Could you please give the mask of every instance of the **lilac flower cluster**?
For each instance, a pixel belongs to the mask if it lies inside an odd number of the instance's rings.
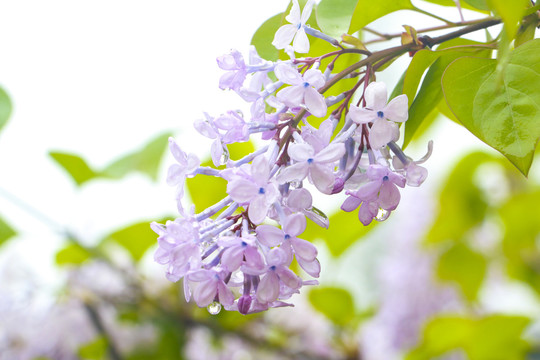
[[[260,58],[252,47],[248,61],[236,50],[217,59],[218,66],[226,71],[219,81],[220,88],[234,91],[252,106],[247,120],[239,111],[229,111],[217,117],[205,114],[205,119],[196,121],[195,126],[199,133],[212,140],[211,155],[215,167],[203,167],[195,154],[186,154],[171,137],[170,149],[178,163],[170,166],[167,182],[178,187],[177,198],[180,217],[163,225],[152,223],[152,229],[159,235],[155,261],[167,266],[167,278],[174,282],[183,279],[186,301],[193,297],[196,303],[214,313],[223,307],[245,314],[265,310],[271,307],[290,306],[286,301],[304,285],[317,284],[316,280],[303,280],[290,269],[294,260],[311,277],[318,278],[320,267],[315,246],[301,237],[307,225],[306,217],[323,228],[329,227],[329,219],[312,205],[312,191],[330,195],[344,192],[348,195],[341,208],[345,211],[352,211],[359,207],[359,219],[365,226],[374,219],[383,220],[397,207],[400,199],[399,187],[420,185],[427,176],[427,170],[418,165],[430,156],[415,162],[407,157],[395,142],[399,137],[398,123],[408,120],[407,96],[401,95],[387,102],[386,84],[374,81],[374,72],[369,68],[353,89],[339,96],[324,98],[323,89],[330,80],[336,80],[330,66],[323,72],[319,70],[321,58],[295,59],[291,48],[292,60],[272,62]],[[227,180],[227,194],[222,200],[198,214],[182,205],[184,179],[197,176],[215,176]],[[305,25],[313,5],[310,1],[301,15],[296,0],[287,19],[292,25],[285,25],[277,31],[273,44],[282,49],[294,39],[293,51],[304,52],[310,48],[306,33],[322,38],[327,37]],[[227,144],[247,141],[258,132],[268,144],[239,160],[230,159]],[[349,104],[354,95],[360,96],[357,105]],[[330,113],[328,108],[339,103],[338,108]],[[316,118],[326,118],[318,127],[311,125],[321,121]]]

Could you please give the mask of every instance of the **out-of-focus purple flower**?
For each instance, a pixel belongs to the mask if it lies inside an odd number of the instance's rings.
[[[309,40],[304,29],[304,27],[311,14],[314,3],[312,0],[309,0],[306,4],[301,14],[298,0],[293,0],[293,4],[290,12],[285,18],[290,24],[282,25],[275,34],[272,44],[278,49],[283,49],[293,41],[293,50],[299,53],[305,53],[309,52],[309,46],[310,48]]]
[[[279,63],[275,68],[275,73],[278,79],[286,84],[292,85],[281,90],[277,94],[277,98],[287,106],[292,107],[304,105],[309,112],[315,116],[322,117],[326,115],[327,107],[323,95],[316,90],[323,86],[325,82],[324,76],[319,69],[308,69],[303,76],[296,69],[285,63]]]
[[[396,122],[405,122],[408,118],[408,100],[406,95],[400,95],[392,99],[387,105],[387,89],[385,83],[381,82],[373,82],[368,85],[365,91],[366,108],[361,108],[351,104],[349,111],[350,118],[356,123],[361,124],[373,123],[370,129],[369,137],[369,141],[372,148],[377,149],[381,148],[391,141],[395,141],[399,139],[399,129]]]
[[[278,183],[283,183],[293,181],[301,181],[309,176],[310,181],[323,193],[328,194],[332,192],[335,179],[333,171],[333,163],[340,159],[345,153],[345,146],[341,143],[336,144],[331,144],[316,154],[314,148],[308,144],[290,144],[288,151],[289,155],[296,163],[287,167],[283,168],[277,178]]]

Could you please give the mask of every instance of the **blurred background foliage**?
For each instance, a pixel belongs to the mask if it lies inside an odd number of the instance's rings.
[[[435,359],[510,360],[540,358],[540,184],[534,170],[528,179],[505,158],[495,151],[471,151],[445,171],[444,181],[437,186],[433,206],[414,200],[398,209],[401,222],[374,223],[364,228],[358,221],[356,213],[329,212],[330,229],[324,230],[310,222],[303,238],[317,242],[328,258],[323,263],[323,273],[336,271],[331,266],[357,253],[363,242],[380,242],[396,251],[369,251],[366,257],[386,259],[377,263],[366,276],[379,285],[364,302],[360,280],[357,289],[324,278],[296,301],[296,308],[274,309],[266,313],[243,316],[235,312],[222,311],[214,316],[184,300],[181,285],[167,282],[151,259],[157,236],[149,227],[150,219],[136,219],[131,224],[122,224],[89,246],[64,228],[65,243],[56,255],[56,263],[65,280],[54,301],[43,307],[33,307],[31,295],[21,306],[0,306],[0,359],[279,359],[383,359],[405,358],[410,360]],[[446,67],[458,57],[471,55],[471,51],[444,50],[451,46],[477,43],[467,39],[456,39],[432,51],[418,51],[393,94],[410,93],[410,118],[404,131],[405,143],[423,138],[439,122],[456,122],[443,97],[440,82]],[[170,133],[163,133],[101,169],[92,168],[84,157],[59,150],[50,150],[50,157],[75,183],[82,193],[89,181],[120,180],[137,171],[153,181],[164,182],[159,176]],[[357,1],[323,1],[309,23],[334,35],[357,30],[374,20],[397,9],[415,9],[410,1],[381,2],[379,7],[369,4],[360,21],[354,8]],[[221,200],[226,188],[225,180],[211,177],[187,179],[187,190],[197,212]],[[262,57],[272,60],[288,57],[269,45],[277,28],[283,23],[287,10],[266,21],[254,35],[253,42]],[[16,239],[24,229],[15,229],[0,217],[0,246]],[[4,128],[11,112],[11,102],[5,91],[0,88],[0,131]],[[253,151],[255,144],[248,142],[230,147],[231,159],[238,159]],[[309,56],[316,56],[334,50],[325,41],[312,40]],[[468,0],[462,6],[486,11],[486,2]],[[340,71],[359,59],[350,56],[347,61],[336,62],[334,71]],[[530,39],[530,28],[507,30]],[[491,49],[472,50],[476,56],[490,56]],[[349,84],[332,88],[330,95],[340,94]],[[454,1],[429,1],[447,6],[454,6]],[[399,243],[399,236],[412,237],[409,243]],[[176,218],[171,213],[158,222]],[[492,1],[503,10],[504,2]],[[212,163],[208,158],[203,160],[203,167]],[[6,300],[12,294],[0,294]]]

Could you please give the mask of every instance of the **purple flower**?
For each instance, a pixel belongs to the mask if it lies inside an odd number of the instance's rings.
[[[293,41],[293,50],[299,53],[305,53],[309,52],[309,46],[310,48],[309,40],[304,29],[304,27],[311,14],[314,2],[310,0],[307,2],[301,14],[298,0],[293,0],[291,11],[285,18],[290,24],[282,25],[275,34],[272,44],[278,49],[283,49]]]
[[[259,224],[265,219],[270,207],[278,197],[278,192],[274,183],[269,181],[270,168],[267,159],[263,156],[259,156],[253,160],[251,167],[251,177],[247,178],[238,176],[229,181],[227,188],[227,192],[233,200],[243,205],[249,204],[248,215],[250,220],[255,224]]]
[[[212,303],[217,298],[222,305],[233,305],[235,298],[232,292],[224,281],[225,278],[229,273],[222,270],[210,269],[202,269],[191,273],[187,276],[191,282],[197,282],[198,284],[193,293],[193,297],[198,306],[205,307]]]
[[[259,283],[256,294],[258,301],[262,303],[268,303],[276,301],[280,296],[280,288],[282,285],[289,289],[298,290],[302,285],[302,279],[295,275],[293,271],[288,268],[289,263],[287,254],[281,248],[273,248],[267,254],[267,264],[268,264],[266,273]]]
[[[239,51],[235,50],[231,50],[229,54],[224,55],[217,58],[217,62],[219,67],[224,70],[228,71],[220,77],[219,86],[222,90],[229,89],[238,90],[242,85],[246,77],[247,73],[246,66],[242,55]]]
[[[180,148],[172,137],[169,140],[169,149],[178,163],[179,164],[174,164],[169,167],[167,177],[167,183],[172,186],[178,185],[178,191],[177,198],[179,199],[183,197],[184,182],[187,177],[193,177],[195,172],[199,166],[200,162],[197,156],[193,154],[186,155]]]
[[[224,153],[228,158],[228,151],[222,140],[222,136],[219,132],[218,128],[214,122],[214,118],[210,116],[206,113],[204,113],[205,117],[205,120],[198,119],[194,122],[194,126],[197,131],[202,135],[211,139],[216,140],[212,143],[211,150],[211,155],[213,163],[216,167],[221,165],[222,161],[222,157]]]
[[[274,72],[279,80],[292,86],[283,89],[277,93],[277,97],[281,102],[290,107],[295,107],[303,104],[309,112],[315,116],[322,117],[326,115],[327,107],[323,95],[316,90],[323,86],[325,82],[324,76],[321,71],[313,68],[306,71],[303,76],[294,68],[284,63],[279,63],[275,68]]]
[[[291,144],[288,149],[288,153],[292,160],[296,161],[296,163],[287,167],[283,168],[277,177],[277,182],[282,183],[293,181],[301,181],[308,176],[313,184],[317,187],[318,190],[326,194],[331,194],[335,179],[333,171],[333,163],[342,157],[345,153],[345,147],[342,142],[337,144],[331,144],[317,153],[311,145],[307,144]]]
[[[251,235],[245,234],[241,237],[222,237],[218,242],[219,245],[224,247],[225,249],[221,257],[221,263],[228,271],[232,272],[238,269],[242,266],[242,271],[245,273],[257,273],[264,269],[265,265],[264,259],[257,247],[255,237]]]
[[[238,112],[234,111],[229,111],[226,113],[221,115],[214,120],[215,126],[220,129],[227,131],[222,137],[223,143],[228,144],[238,142],[244,142],[249,140],[249,131],[248,126],[242,117]]]
[[[372,148],[378,149],[384,146],[389,142],[399,140],[399,128],[395,122],[405,122],[408,118],[408,100],[406,95],[400,95],[392,99],[387,105],[387,92],[386,85],[381,82],[372,82],[367,87],[365,91],[366,108],[360,108],[351,104],[349,111],[349,115],[352,120],[359,124],[374,123],[370,129],[369,140]]]

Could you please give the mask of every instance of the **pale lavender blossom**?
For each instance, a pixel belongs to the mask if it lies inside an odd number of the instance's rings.
[[[395,170],[404,172],[407,181],[407,185],[417,187],[421,185],[427,177],[428,173],[427,169],[423,167],[418,165],[424,163],[431,155],[433,148],[433,142],[429,140],[428,145],[428,150],[426,154],[420,160],[416,161],[404,156],[404,154],[400,157],[404,159],[402,161],[399,156],[394,156],[392,160],[392,164]]]
[[[310,181],[316,186],[319,191],[326,194],[330,194],[333,189],[335,178],[333,171],[334,163],[342,157],[345,153],[345,147],[343,143],[335,144],[331,144],[316,154],[314,148],[308,144],[298,144],[296,143],[289,146],[288,153],[292,160],[296,162],[292,165],[283,168],[277,178],[279,183],[283,183],[293,181],[301,181],[309,176]]]
[[[277,198],[278,192],[275,184],[269,181],[270,171],[270,167],[267,160],[264,156],[259,156],[252,161],[251,168],[251,178],[237,176],[230,180],[227,186],[227,192],[234,201],[244,205],[248,205],[248,215],[250,220],[255,224],[260,224],[266,217],[269,209]]]
[[[282,25],[275,34],[272,44],[278,49],[283,49],[292,42],[294,51],[300,53],[305,53],[309,52],[309,46],[310,48],[309,40],[305,31],[304,27],[311,14],[314,3],[312,0],[309,0],[306,4],[301,14],[300,11],[300,7],[297,0],[293,0],[291,11],[285,18],[290,24]]]
[[[309,112],[315,116],[322,117],[326,115],[327,107],[323,95],[316,90],[323,86],[325,82],[324,76],[320,70],[316,69],[308,69],[303,76],[298,71],[298,70],[285,63],[279,63],[275,68],[274,72],[279,80],[286,84],[292,85],[281,90],[277,93],[277,97],[281,102],[290,107],[294,107],[304,105]]]
[[[366,103],[366,108],[361,108],[351,104],[349,111],[350,118],[356,123],[361,124],[373,123],[369,132],[369,141],[372,148],[377,149],[382,148],[391,141],[395,141],[399,139],[399,129],[396,122],[405,122],[408,118],[408,100],[406,95],[399,95],[387,103],[387,89],[385,83],[379,82],[372,82],[367,87],[364,94]]]
[[[228,150],[224,143],[218,129],[214,122],[214,118],[208,114],[204,112],[205,120],[199,119],[194,122],[194,126],[197,131],[202,135],[209,138],[214,140],[211,146],[211,156],[213,163],[216,167],[221,165],[223,156],[228,157]]]
[[[289,269],[290,261],[285,251],[279,248],[274,248],[268,252],[266,257],[268,266],[266,272],[258,285],[257,292],[256,291],[257,300],[262,303],[268,303],[276,301],[280,295],[280,288],[282,285],[293,290],[299,289],[302,285],[302,280],[293,271]]]
[[[223,270],[215,269],[202,269],[189,273],[189,281],[192,283],[197,283],[195,290],[193,292],[193,297],[198,306],[205,307],[216,300],[225,305],[232,305],[234,302],[234,295],[225,282],[225,277],[227,277],[229,273]]]
[[[228,71],[222,75],[219,81],[219,87],[223,90],[227,89],[238,90],[243,84],[247,74],[246,64],[242,55],[239,51],[232,49],[230,53],[219,57],[217,59],[218,66],[222,69]]]
[[[189,177],[193,177],[195,172],[201,163],[195,154],[188,154],[184,153],[172,137],[169,140],[169,148],[177,163],[170,166],[168,170],[167,179],[167,184],[171,186],[178,185],[177,198],[179,199],[183,197],[185,179]]]
[[[249,140],[249,129],[247,124],[244,120],[242,116],[236,111],[229,111],[214,119],[214,123],[217,128],[226,131],[222,138],[223,143],[228,144],[238,142],[244,142]]]
[[[253,235],[243,234],[242,237],[237,236],[231,237],[222,237],[218,242],[219,245],[225,248],[221,257],[221,263],[228,271],[232,272],[239,269],[242,265],[242,271],[245,273],[258,273],[265,267],[265,261],[256,244],[256,239]]]

